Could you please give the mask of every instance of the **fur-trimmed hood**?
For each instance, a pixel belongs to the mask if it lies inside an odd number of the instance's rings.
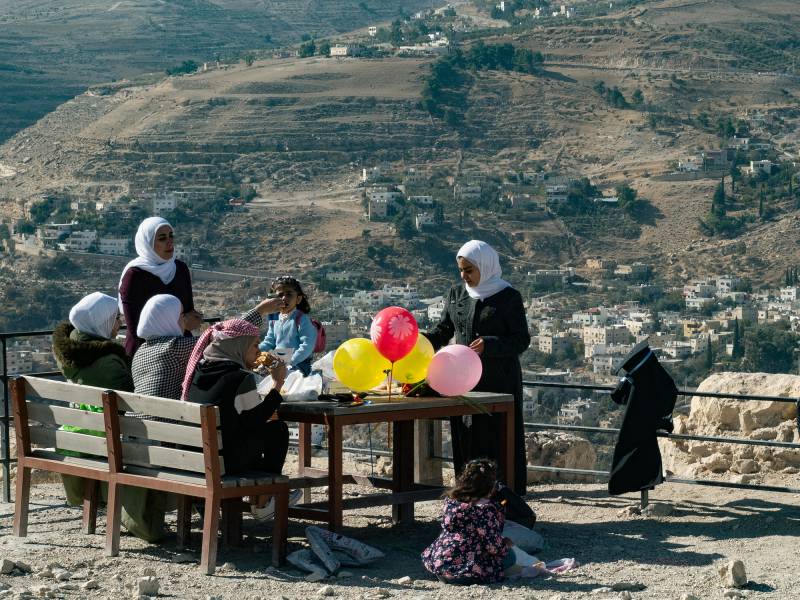
[[[123,347],[114,341],[97,338],[78,332],[70,322],[62,322],[55,328],[53,335],[53,351],[56,359],[62,371],[86,368],[105,356],[112,355],[118,356],[126,365],[130,365],[130,361]]]

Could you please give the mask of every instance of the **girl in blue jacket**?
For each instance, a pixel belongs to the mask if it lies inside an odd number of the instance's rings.
[[[283,276],[274,280],[270,290],[282,301],[280,312],[269,316],[267,333],[259,346],[260,351],[268,351],[276,349],[292,349],[293,353],[287,365],[292,369],[299,370],[305,376],[309,376],[311,369],[311,359],[317,336],[317,330],[308,314],[310,310],[310,304],[298,280],[290,276]]]

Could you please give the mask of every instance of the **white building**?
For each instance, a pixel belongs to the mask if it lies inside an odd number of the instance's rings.
[[[560,352],[564,352],[570,348],[576,340],[570,336],[563,333],[553,335],[538,335],[538,351],[547,354],[554,354]]]
[[[440,297],[439,299],[432,303],[428,305],[427,314],[429,321],[434,322],[438,322],[441,318],[444,312],[445,303],[444,299]]]
[[[702,297],[697,296],[693,297],[687,297],[685,300],[685,304],[687,309],[694,310],[699,310],[708,305],[713,303],[715,299],[712,297]]]
[[[631,338],[631,334],[624,325],[619,324],[608,326],[589,326],[583,328],[583,341],[586,348],[596,345],[616,345],[627,344]]]
[[[377,26],[370,26],[368,29],[368,33],[370,37],[375,37],[377,34]]]
[[[94,230],[86,230],[82,231],[73,231],[63,242],[58,244],[59,249],[71,252],[87,252],[92,245],[97,239],[97,232]]]
[[[358,52],[358,47],[349,43],[348,45],[336,45],[330,47],[330,57],[340,57],[355,56]]]
[[[174,210],[177,208],[178,202],[177,197],[171,193],[153,195],[152,202],[152,208],[154,216],[159,216],[163,214]]]
[[[429,195],[417,195],[415,196],[409,196],[408,199],[411,202],[419,206],[425,206],[429,207],[434,205],[435,202],[433,196]]]
[[[789,287],[785,287],[780,289],[780,299],[783,301],[793,302],[798,300],[798,290],[800,289],[796,286]]]
[[[32,352],[24,350],[7,350],[7,370],[9,375],[14,375],[18,374],[31,373],[33,369]]]
[[[762,172],[768,175],[771,174],[772,170],[773,163],[768,160],[761,160],[759,161],[751,161],[749,166],[742,167],[742,172],[746,174],[753,175]]]
[[[98,239],[98,251],[103,254],[124,256],[129,254],[129,249],[130,241],[128,238],[108,237],[102,237]]]
[[[50,224],[44,224],[37,229],[37,237],[43,242],[55,242],[61,237],[70,234],[74,223],[64,223],[58,224],[52,223]]]
[[[426,212],[416,213],[415,220],[415,225],[417,230],[421,230],[426,227],[434,227],[435,223],[433,213]]]

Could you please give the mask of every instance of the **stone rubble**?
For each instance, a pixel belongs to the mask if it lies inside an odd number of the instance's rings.
[[[733,560],[718,568],[718,573],[722,580],[725,587],[734,588],[741,588],[748,584],[748,580],[743,562],[740,560]]]

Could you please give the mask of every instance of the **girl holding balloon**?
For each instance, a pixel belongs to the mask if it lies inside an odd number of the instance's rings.
[[[515,474],[506,474],[515,492],[521,495],[526,494],[527,466],[522,409],[522,375],[519,355],[528,348],[531,341],[521,294],[502,279],[498,253],[484,241],[472,240],[462,246],[457,253],[457,264],[462,283],[452,287],[448,293],[440,322],[425,335],[436,349],[446,345],[454,337],[457,344],[468,346],[479,355],[482,366],[482,374],[474,390],[514,395],[515,401]],[[451,418],[451,431],[456,474],[461,473],[465,464],[472,459],[485,457],[497,460],[500,454],[498,443],[500,437],[499,420],[491,415],[473,415],[470,424],[460,417]],[[463,373],[453,373],[453,377],[464,377]]]

